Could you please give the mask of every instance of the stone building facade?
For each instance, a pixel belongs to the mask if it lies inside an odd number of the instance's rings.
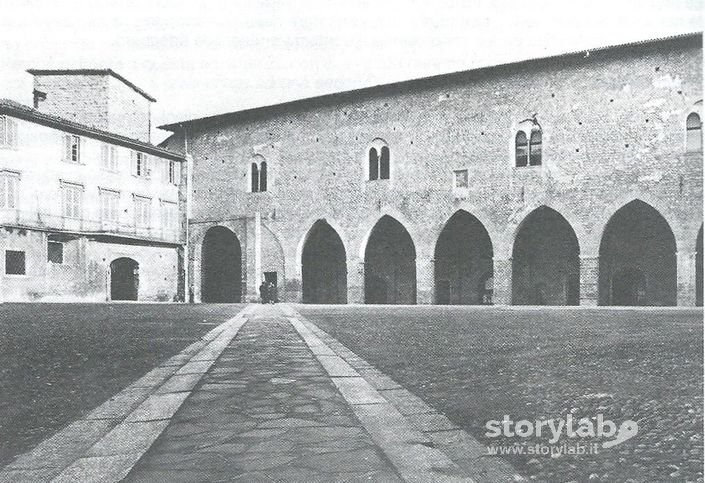
[[[702,303],[702,35],[693,34],[526,61],[357,90],[172,124],[163,127],[174,132],[164,145],[190,158],[189,295],[195,301],[237,301],[256,298],[262,279],[276,279],[281,300],[327,303],[399,303],[599,305],[694,305]]]
[[[35,107],[29,107],[4,98],[0,103],[0,301],[86,301],[131,300],[172,301],[184,298],[183,273],[185,210],[180,188],[183,156],[149,143],[149,104],[155,100],[110,70],[45,71],[31,70],[35,77]]]

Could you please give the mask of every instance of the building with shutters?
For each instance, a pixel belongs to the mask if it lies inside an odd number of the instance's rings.
[[[189,222],[189,294],[194,301],[232,302],[255,298],[262,279],[277,281],[280,300],[322,303],[598,305],[702,305],[702,37],[701,33],[584,51],[367,88],[164,125],[173,134],[164,145],[192,158],[191,215]]]
[[[183,268],[185,208],[182,193],[185,188],[182,172],[183,156],[150,143],[150,104],[156,100],[118,74],[108,69],[83,69],[79,70],[29,70],[34,77],[34,106],[28,106],[0,98],[0,289],[3,301],[77,301],[136,300],[170,301],[183,299]]]

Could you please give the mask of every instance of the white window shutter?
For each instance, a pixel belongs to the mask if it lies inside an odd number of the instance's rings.
[[[106,144],[102,144],[101,147],[101,151],[102,167],[106,169],[110,169],[110,150],[108,145]]]
[[[137,174],[137,153],[134,151],[130,151],[131,171],[132,174],[136,176]]]
[[[17,124],[15,120],[8,118],[6,127],[7,133],[7,145],[11,147],[17,147]]]
[[[63,159],[66,161],[71,161],[72,149],[72,140],[70,135],[66,134],[64,136],[64,152]]]

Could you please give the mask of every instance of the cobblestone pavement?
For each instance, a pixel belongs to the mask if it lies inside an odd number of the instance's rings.
[[[393,466],[372,440],[326,373],[287,319],[282,317],[276,307],[261,307],[246,324],[173,418],[169,426],[131,472],[126,481],[241,481],[245,482],[274,481],[328,482],[333,481],[401,481]]]

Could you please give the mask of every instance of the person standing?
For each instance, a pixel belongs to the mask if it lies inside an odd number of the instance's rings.
[[[264,304],[269,302],[268,289],[268,285],[266,281],[264,281],[260,284],[259,288],[261,303]]]

